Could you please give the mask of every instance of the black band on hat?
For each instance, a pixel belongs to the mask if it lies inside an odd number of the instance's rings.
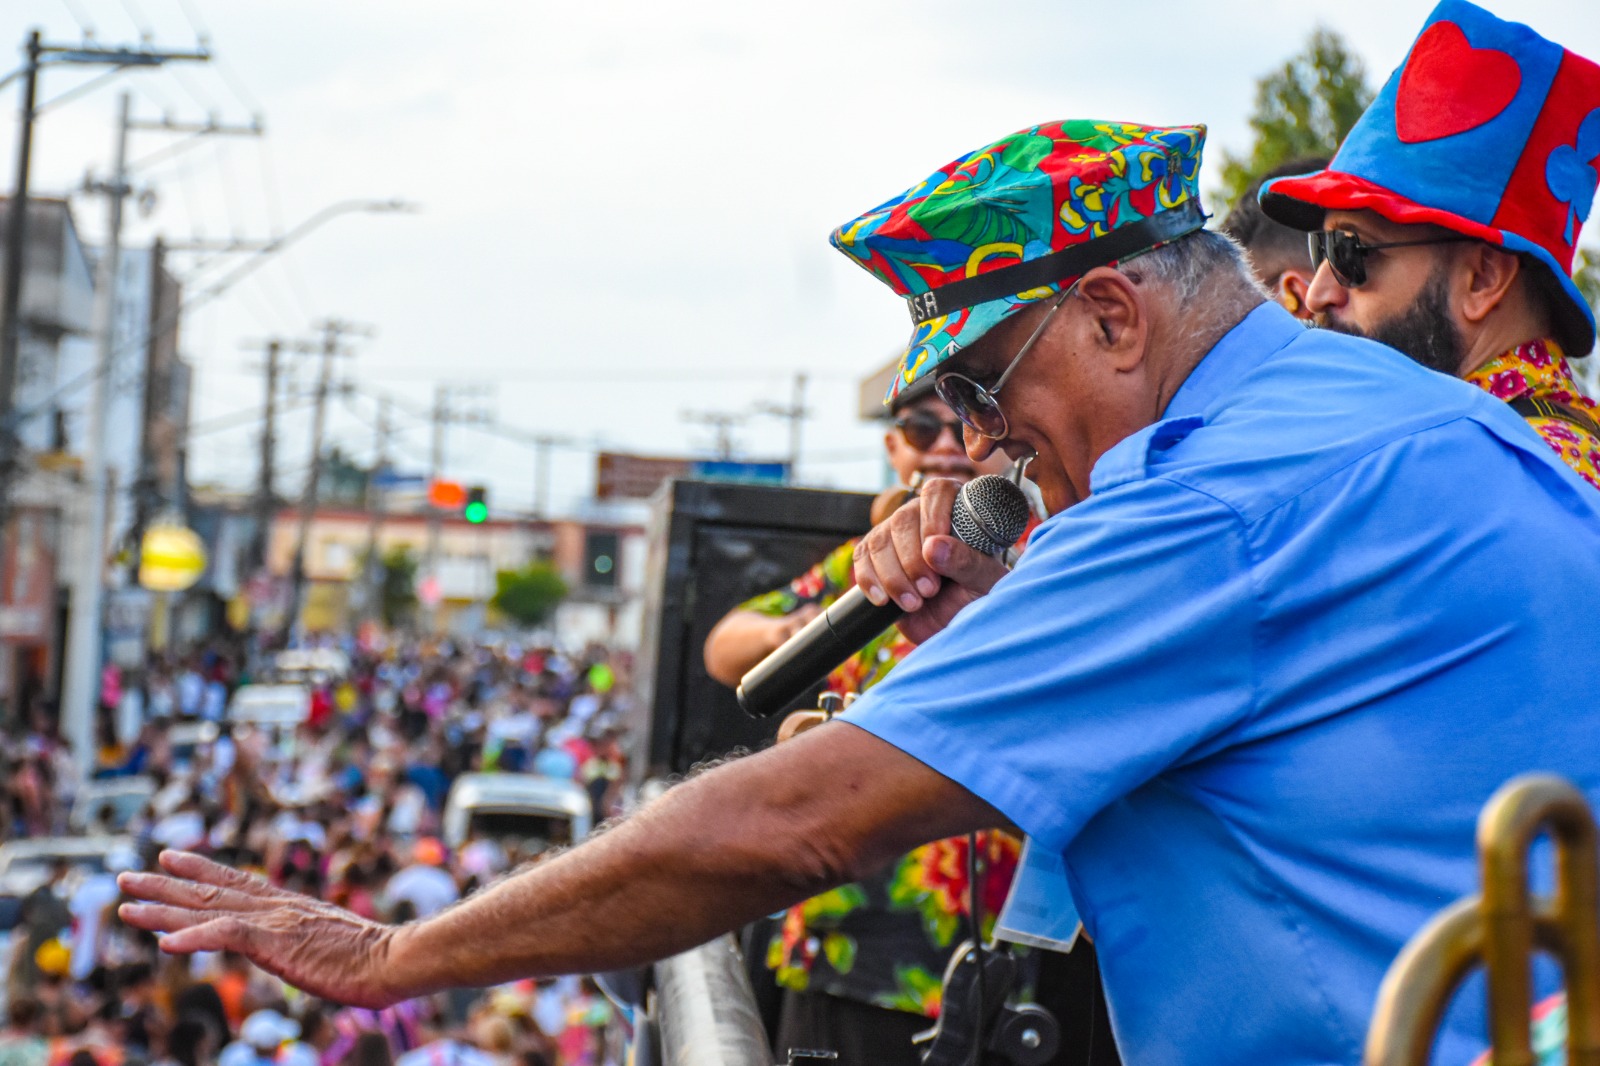
[[[1206,217],[1196,199],[1184,205],[1114,229],[1105,235],[1032,260],[955,281],[928,292],[904,297],[915,325],[974,306],[1052,284],[1177,239],[1203,227]]]

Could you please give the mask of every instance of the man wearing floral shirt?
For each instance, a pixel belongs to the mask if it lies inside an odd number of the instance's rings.
[[[1404,63],[1350,133],[1326,170],[1267,182],[1261,193],[1261,208],[1272,219],[1309,232],[1313,261],[1319,265],[1305,300],[1321,325],[1387,343],[1428,367],[1463,378],[1510,403],[1575,473],[1600,489],[1600,431],[1595,402],[1580,393],[1566,359],[1589,354],[1595,343],[1595,316],[1569,274],[1581,229],[1593,206],[1596,158],[1600,156],[1600,68],[1521,25],[1505,22],[1463,0],[1446,0],[1432,13]],[[1487,86],[1484,99],[1462,97],[1461,84]]]
[[[942,974],[953,950],[967,936],[968,837],[955,837],[918,847],[876,878],[832,890],[790,908],[766,959],[785,995],[777,1042],[781,1061],[789,1047],[819,1047],[839,1051],[839,1066],[915,1065],[920,1060],[910,1038],[939,1015]],[[852,585],[853,539],[788,585],[752,599],[727,615],[708,638],[704,657],[711,676],[730,685]],[[902,486],[931,475],[964,481],[1005,467],[1000,453],[976,465],[964,453],[958,419],[926,386],[898,398],[885,439],[886,455]],[[827,689],[842,695],[864,692],[883,679],[916,646],[892,626],[828,677]],[[1018,840],[1001,832],[978,833],[980,873],[979,900],[986,936],[1007,894],[1019,853]]]

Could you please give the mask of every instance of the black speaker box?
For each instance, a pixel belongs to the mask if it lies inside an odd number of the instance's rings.
[[[754,720],[739,708],[732,690],[709,678],[702,663],[706,636],[727,611],[755,595],[782,586],[823,559],[832,549],[869,529],[872,494],[698,481],[671,481],[652,498],[643,634],[636,670],[641,758],[635,762],[642,778],[685,773],[696,764],[740,748],[757,749],[771,743],[783,716]],[[795,703],[795,707],[815,705],[816,691]]]

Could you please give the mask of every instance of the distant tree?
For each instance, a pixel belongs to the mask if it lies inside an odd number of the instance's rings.
[[[1312,32],[1304,49],[1257,82],[1255,105],[1249,120],[1256,141],[1244,156],[1223,151],[1218,204],[1231,206],[1254,179],[1283,162],[1306,156],[1331,156],[1376,95],[1367,85],[1364,65],[1335,31],[1320,27]]]
[[[1574,271],[1573,275],[1579,289],[1590,305],[1600,314],[1600,253],[1593,249],[1578,248],[1576,253],[1573,265]]]
[[[1579,248],[1576,252],[1573,264],[1573,275],[1577,286],[1596,313],[1600,317],[1600,250]],[[1592,355],[1587,358],[1580,359],[1571,364],[1585,393],[1592,397],[1600,394],[1600,356]]]
[[[420,563],[408,547],[398,546],[384,553],[380,560],[381,570],[379,586],[380,609],[385,626],[399,628],[410,620],[417,605],[416,578]]]
[[[496,591],[491,601],[493,607],[523,626],[534,627],[548,620],[568,592],[567,585],[555,568],[545,562],[534,562],[521,569],[496,572]]]

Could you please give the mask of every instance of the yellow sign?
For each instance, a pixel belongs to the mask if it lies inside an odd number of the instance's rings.
[[[204,573],[207,563],[206,553],[198,535],[188,528],[177,525],[154,525],[147,530],[141,542],[139,580],[142,586],[153,591],[173,592],[186,590],[194,585]]]

